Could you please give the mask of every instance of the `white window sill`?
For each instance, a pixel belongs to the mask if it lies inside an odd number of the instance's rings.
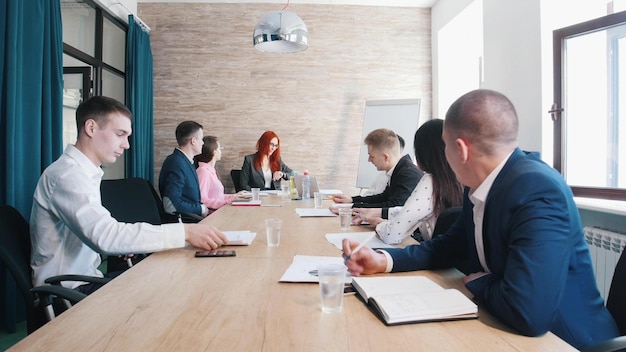
[[[626,216],[626,201],[607,200],[603,199],[588,198],[578,197],[574,197],[574,199],[578,207],[578,208],[600,212],[613,214],[617,215]]]

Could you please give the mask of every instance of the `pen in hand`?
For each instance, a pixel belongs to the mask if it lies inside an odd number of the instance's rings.
[[[348,261],[349,261],[352,255],[362,249],[364,245],[376,236],[376,232],[373,232],[371,235],[358,245],[355,249],[351,251],[351,254],[345,257],[344,260],[344,264]]]

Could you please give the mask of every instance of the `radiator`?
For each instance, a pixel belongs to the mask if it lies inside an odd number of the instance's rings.
[[[597,285],[602,296],[606,303],[615,267],[626,244],[626,235],[595,227],[584,227],[585,240],[588,244],[594,269]]]

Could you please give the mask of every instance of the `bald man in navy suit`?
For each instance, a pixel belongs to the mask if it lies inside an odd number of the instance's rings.
[[[350,255],[358,243],[346,239],[343,243],[343,255],[351,258],[346,264],[354,275],[452,267],[462,261],[469,275],[463,281],[479,305],[505,324],[528,336],[538,336],[550,331],[575,347],[580,348],[617,336],[618,330],[600,295],[594,276],[588,247],[585,241],[579,214],[570,189],[560,174],[541,160],[536,153],[525,153],[517,147],[518,119],[512,103],[502,94],[488,90],[477,90],[467,93],[452,104],[446,116],[442,135],[446,148],[446,158],[460,182],[466,186],[462,213],[454,225],[446,232],[430,241],[400,249],[376,251],[366,247]]]

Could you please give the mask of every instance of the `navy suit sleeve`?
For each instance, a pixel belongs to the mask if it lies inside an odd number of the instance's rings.
[[[190,170],[189,165],[182,164],[179,159],[175,157],[168,157],[163,165],[161,175],[164,179],[159,181],[162,185],[161,196],[169,198],[178,213],[184,213],[202,215],[202,208],[199,197],[199,186],[197,180],[186,172]],[[198,195],[198,201],[191,202],[188,198],[197,193]],[[194,185],[197,190],[195,193]]]
[[[430,241],[426,241],[419,245],[412,245],[404,248],[384,249],[393,257],[393,265],[392,272],[401,272],[428,269],[440,269],[453,267],[462,263],[472,263],[477,269],[475,261],[469,261],[468,257],[470,249],[475,252],[475,248],[468,243],[468,239],[473,234],[467,232],[472,230],[472,210],[471,203],[465,201],[465,206],[459,218],[445,233],[437,236]]]
[[[491,233],[503,228],[497,224],[508,224],[509,239],[503,242],[501,247],[486,248],[486,252],[506,251],[507,255],[488,255],[492,260],[487,265],[504,268],[504,272],[495,272],[467,283],[467,287],[484,308],[507,325],[512,326],[525,335],[536,336],[549,331],[564,292],[571,258],[577,235],[581,230],[570,227],[570,212],[575,210],[567,199],[567,193],[554,177],[548,177],[543,171],[527,174],[523,179],[500,186],[506,188],[504,199],[491,201],[485,210],[484,231],[489,236],[504,235]],[[510,204],[508,208],[502,208],[502,204]]]

